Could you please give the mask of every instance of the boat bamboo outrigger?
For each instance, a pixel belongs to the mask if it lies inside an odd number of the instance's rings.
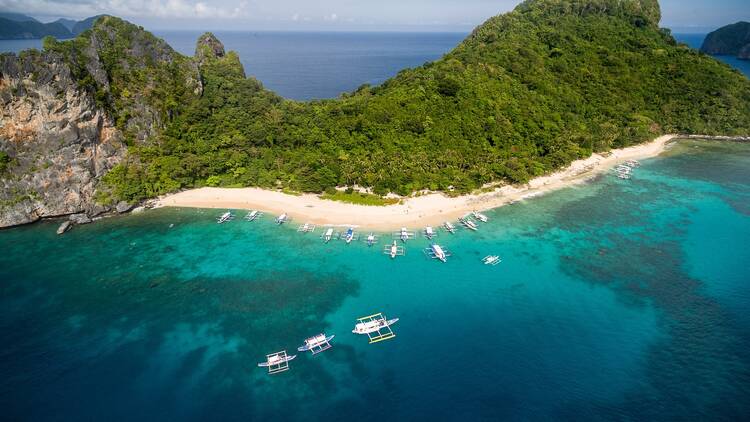
[[[394,239],[399,239],[403,242],[410,240],[415,238],[415,233],[411,231],[408,231],[406,227],[402,227],[400,231],[395,232],[394,231],[392,235]]]
[[[454,225],[450,222],[446,221],[443,225],[446,231],[452,234],[454,234],[456,229]]]
[[[427,239],[430,240],[431,240],[438,235],[437,234],[433,229],[431,226],[426,226],[424,230],[424,234]]]
[[[402,246],[398,245],[396,240],[394,240],[392,244],[384,246],[383,253],[390,256],[393,260],[396,256],[404,256],[405,254],[405,248]]]
[[[472,211],[472,215],[475,219],[484,223],[488,222],[488,217],[485,215],[476,211]]]
[[[275,221],[278,225],[281,225],[287,222],[291,221],[287,213],[283,213],[277,217]]]
[[[368,316],[357,318],[358,323],[355,326],[352,332],[356,334],[367,335],[369,339],[370,344],[389,339],[394,338],[395,334],[390,327],[392,325],[398,322],[398,318],[388,320],[382,313],[379,313]]]
[[[328,228],[323,234],[321,237],[324,241],[326,243],[328,243],[334,236],[335,235],[334,230],[333,228]]]
[[[468,229],[473,231],[477,231],[478,227],[474,222],[469,219],[465,217],[458,220]]]
[[[234,216],[231,211],[228,211],[223,214],[217,218],[217,223],[220,224],[230,221],[234,219]]]
[[[367,244],[368,246],[372,246],[376,243],[378,242],[378,236],[372,233],[370,233],[367,237]]]
[[[262,216],[262,212],[255,210],[250,211],[244,218],[247,221],[254,221],[257,219]]]
[[[485,265],[491,265],[493,266],[497,265],[502,261],[500,257],[496,255],[488,255],[483,258],[482,261]]]
[[[311,223],[305,223],[301,225],[300,225],[297,230],[298,232],[305,233],[314,232],[316,225]]]
[[[341,236],[339,237],[343,240],[348,244],[352,242],[354,240],[358,240],[359,236],[358,233],[355,232],[353,227],[349,227],[345,233]]]
[[[450,252],[446,249],[434,243],[429,247],[424,249],[425,254],[432,259],[436,259],[442,262],[447,262],[447,258],[451,256]]]
[[[286,351],[285,350],[267,355],[266,354],[267,358],[266,362],[257,363],[259,367],[268,367],[268,374],[274,374],[278,373],[283,372],[289,369],[289,365],[288,362],[296,358],[296,355],[287,355]]]
[[[304,344],[296,349],[300,352],[304,352],[309,351],[314,355],[324,351],[331,348],[333,346],[329,343],[335,336],[333,335],[327,336],[323,333],[319,334],[304,340]]]

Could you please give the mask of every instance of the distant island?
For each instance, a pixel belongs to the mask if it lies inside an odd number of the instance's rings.
[[[737,23],[725,26],[708,34],[701,48],[704,53],[715,55],[732,55],[744,60],[750,60],[750,23],[742,21]]]
[[[49,23],[43,23],[31,17],[22,14],[14,13],[0,13],[0,39],[6,40],[17,39],[40,39],[46,36],[52,36],[59,39],[64,39],[73,38],[92,26],[94,21],[100,16],[95,16],[79,21],[62,18]]]
[[[336,99],[306,102],[287,100],[264,88],[258,80],[247,76],[236,52],[226,52],[221,42],[209,32],[199,37],[193,57],[185,56],[139,26],[111,16],[99,17],[91,28],[68,42],[46,37],[42,49],[0,55],[0,188],[0,227],[24,223],[45,217],[78,214],[83,221],[108,210],[126,211],[136,203],[184,189],[206,187],[252,187],[340,196],[335,188],[363,188],[378,196],[436,190],[454,196],[501,184],[523,185],[592,155],[638,144],[669,134],[742,135],[750,134],[750,80],[729,66],[675,41],[669,30],[659,28],[661,13],[657,0],[525,0],[511,12],[490,18],[441,59],[400,73],[378,86],[365,85]]]

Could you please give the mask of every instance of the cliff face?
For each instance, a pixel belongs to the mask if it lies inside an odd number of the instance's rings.
[[[91,95],[79,89],[68,67],[58,54],[28,54],[20,58],[13,55],[0,56],[0,149],[9,157],[8,164],[0,178],[0,227],[4,227],[31,222],[43,217],[85,212],[93,215],[103,210],[95,205],[93,199],[99,177],[124,158],[125,150],[121,132],[115,129],[111,119],[97,107]]]
[[[750,59],[750,22],[739,22],[734,24],[725,26],[708,34],[701,48],[704,53],[715,55],[735,55],[739,58],[744,59]]]
[[[101,201],[100,178],[127,157],[126,145],[146,145],[159,134],[169,120],[175,118],[186,99],[198,97],[202,90],[198,66],[192,59],[179,55],[164,42],[136,26],[111,16],[98,19],[93,29],[70,41],[45,40],[45,51],[27,51],[18,56],[11,54],[0,55],[0,206],[0,228],[31,222],[42,218],[84,212],[91,216],[101,213],[114,204]],[[96,205],[98,200],[107,206]]]

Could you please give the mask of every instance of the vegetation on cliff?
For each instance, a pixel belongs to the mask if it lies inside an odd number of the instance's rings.
[[[103,84],[97,80],[97,97],[113,111],[120,126],[126,127],[134,109],[133,98],[139,96],[163,117],[163,129],[150,138],[133,138],[129,151],[131,159],[105,176],[105,197],[136,200],[183,188],[203,185],[281,187],[316,193],[341,184],[367,186],[380,195],[389,191],[405,194],[421,189],[469,191],[491,181],[523,182],[598,151],[635,144],[668,132],[720,134],[747,134],[750,130],[750,81],[726,65],[676,42],[666,30],[658,29],[659,7],[655,0],[527,0],[510,13],[491,18],[442,59],[401,73],[377,87],[364,86],[338,99],[303,103],[282,99],[245,74],[237,55],[198,45],[200,59],[188,59],[170,51],[168,60],[153,61],[144,57],[137,67],[123,61],[133,39],[152,37],[136,27],[115,19],[102,19],[75,41],[51,44],[74,59],[81,39],[97,34],[104,44],[98,49],[106,68],[109,90],[100,95]],[[191,66],[199,66],[201,93],[185,84]]]

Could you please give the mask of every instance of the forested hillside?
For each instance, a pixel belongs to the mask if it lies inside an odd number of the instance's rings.
[[[129,50],[126,36],[103,53],[113,58],[108,72],[111,89],[97,94],[117,118],[118,126],[127,129],[134,98],[146,98],[161,115],[163,129],[148,137],[137,137],[134,130],[126,131],[129,158],[109,172],[101,189],[101,200],[125,199],[133,201],[182,188],[206,185],[280,187],[313,192],[354,184],[371,187],[378,193],[394,192],[405,194],[421,189],[469,191],[491,181],[522,182],[592,153],[646,141],[664,133],[748,134],[750,130],[750,81],[736,71],[706,55],[675,42],[668,30],[658,28],[659,8],[656,0],[527,0],[510,13],[491,18],[440,60],[401,72],[378,87],[364,86],[337,99],[304,103],[283,99],[263,88],[260,82],[247,77],[235,53],[224,53],[219,43],[208,34],[192,60],[170,52],[176,58],[158,68],[162,85],[116,60],[119,50]],[[116,19],[103,19],[79,38],[115,25],[119,31],[136,28]],[[198,66],[201,92],[183,86],[190,66]],[[74,52],[76,43],[65,44]]]

